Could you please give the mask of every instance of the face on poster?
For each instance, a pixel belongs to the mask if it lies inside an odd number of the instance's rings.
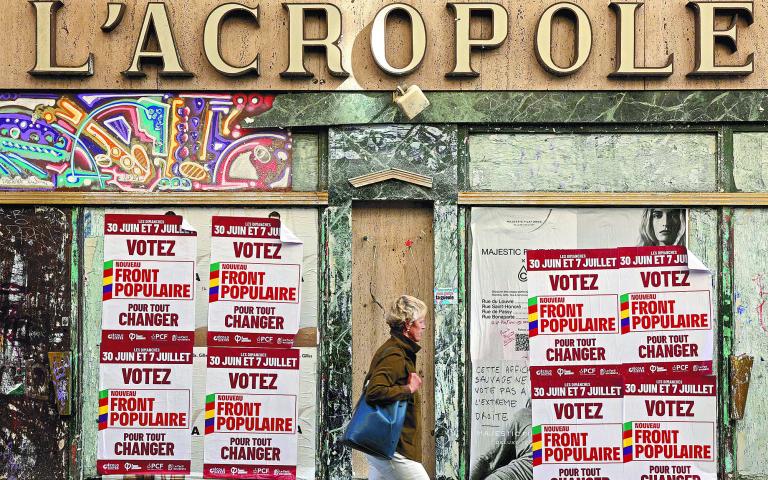
[[[107,331],[127,330],[138,331],[194,331],[194,295],[196,244],[196,233],[182,228],[182,217],[173,215],[142,215],[106,214],[105,220],[102,330]]]
[[[624,369],[635,373],[652,372],[694,372],[708,374],[712,372],[713,351],[712,280],[709,270],[690,269],[687,250],[683,247],[639,247],[619,249],[620,265],[622,343],[626,348],[622,349]]]
[[[300,242],[282,241],[286,236],[278,219],[267,218],[228,217],[213,216],[212,221],[212,233],[209,301],[208,344],[214,346],[274,346],[291,347],[299,325],[301,281],[301,269],[303,246]]]
[[[472,386],[470,463],[473,480],[483,478],[496,472],[530,479],[530,431],[531,419],[528,374],[528,273],[524,262],[527,249],[612,248],[619,246],[660,245],[669,242],[685,245],[688,219],[685,210],[654,208],[515,208],[475,207],[471,213],[472,250],[470,340],[472,364]]]
[[[713,480],[717,478],[716,448],[717,420],[716,377],[703,375],[657,374],[626,375],[623,434],[624,438],[625,471],[627,479],[660,478],[687,478],[693,480]]]
[[[192,380],[192,333],[171,335],[159,334],[163,339],[140,333],[114,332],[103,337],[100,350],[99,433],[97,468],[100,474],[130,474],[140,472],[148,474],[190,473],[191,439],[190,399]]]
[[[208,358],[206,409],[205,419],[205,453],[204,474],[213,478],[280,479],[295,478],[297,458],[297,404],[299,384],[299,349],[222,348],[209,347]]]

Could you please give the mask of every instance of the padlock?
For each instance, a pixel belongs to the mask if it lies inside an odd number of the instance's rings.
[[[412,119],[418,115],[431,104],[423,92],[417,85],[412,85],[405,90],[398,86],[396,91],[393,95],[393,99],[402,113],[410,119]]]

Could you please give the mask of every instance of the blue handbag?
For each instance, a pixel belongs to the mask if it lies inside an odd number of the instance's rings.
[[[341,443],[355,449],[376,457],[389,459],[393,457],[400,438],[405,418],[407,406],[407,401],[401,400],[385,405],[371,405],[364,399],[369,377],[366,378],[363,392],[354,410],[351,418],[341,438]]]

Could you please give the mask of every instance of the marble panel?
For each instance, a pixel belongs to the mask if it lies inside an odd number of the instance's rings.
[[[593,133],[585,134],[545,133],[539,134],[512,133],[508,134],[475,134],[468,137],[470,189],[482,191],[543,191],[638,192],[717,191],[717,144],[715,134],[695,133]]]
[[[757,90],[702,90],[698,91],[606,91],[602,92],[556,91],[526,91],[488,92],[476,91],[454,92],[427,92],[430,106],[413,120],[409,120],[400,113],[388,92],[314,92],[281,94],[275,99],[272,109],[257,116],[245,117],[240,123],[244,127],[343,125],[410,123],[512,124],[517,123],[665,123],[760,122],[768,121],[768,92]]]
[[[418,200],[455,200],[457,196],[457,126],[405,125],[388,125],[384,126],[336,128],[329,130],[329,204],[334,205],[351,200],[395,200],[399,199]],[[350,178],[389,169],[397,168],[432,177],[432,189],[396,180],[389,180],[358,188],[353,187],[349,182]]]
[[[322,291],[325,299],[324,310],[320,323],[320,354],[319,358],[320,388],[318,411],[319,438],[318,467],[318,478],[333,479],[348,479],[352,476],[351,451],[338,443],[345,420],[350,417],[354,401],[351,395],[352,373],[352,336],[351,332],[352,280],[351,237],[351,202],[340,206],[328,207],[323,214],[323,245],[325,256],[323,263],[325,267]]]
[[[458,225],[458,209],[455,204],[436,202],[434,206],[434,278],[436,292],[453,298],[443,302],[436,300],[434,305],[435,321],[435,446],[436,474],[438,479],[461,478],[460,472],[464,449],[461,439],[462,425],[465,414],[464,384],[465,362],[465,329],[464,318],[460,313],[462,306],[459,302],[458,265],[459,238]]]

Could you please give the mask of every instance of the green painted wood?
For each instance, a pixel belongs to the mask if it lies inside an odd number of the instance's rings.
[[[462,335],[464,339],[463,352],[465,360],[462,377],[461,387],[459,393],[463,399],[463,412],[468,410],[467,400],[469,399],[469,380],[470,376],[469,369],[469,346],[466,340],[468,336],[467,313],[469,308],[467,287],[469,279],[468,274],[467,252],[470,251],[467,226],[469,222],[470,208],[460,208],[458,222],[458,230],[459,242],[457,250],[458,258],[458,282],[459,292],[458,299],[460,307],[459,312],[459,321],[463,326]],[[471,415],[463,414],[460,425],[459,450],[460,450],[458,478],[462,479],[466,478],[467,473],[469,453],[468,442],[468,432],[470,431]]]
[[[572,134],[549,133],[543,134],[512,133],[508,134],[476,134],[468,136],[470,190],[487,191],[583,191],[603,192],[716,191],[717,179],[717,144],[715,134],[671,133],[606,133]]]
[[[82,368],[81,357],[81,319],[81,293],[82,235],[82,210],[78,208],[73,208],[71,221],[72,237],[70,259],[70,334],[71,368],[72,373],[71,394],[73,399],[81,398],[81,377],[80,373]],[[80,477],[81,467],[80,459],[83,445],[79,441],[79,436],[82,420],[82,407],[79,401],[71,401],[71,419],[69,426],[69,434],[71,451],[68,475],[70,479]]]
[[[292,133],[293,145],[292,160],[293,162],[292,191],[317,191],[319,180],[319,136],[315,133]]]
[[[247,128],[283,126],[287,127],[406,123],[509,124],[541,124],[666,123],[768,122],[768,91],[742,90],[721,91],[702,91],[552,92],[483,92],[479,91],[451,92],[427,92],[431,106],[411,121],[402,115],[392,101],[392,93],[324,92],[292,93],[277,95],[271,110],[243,120],[240,125]]]
[[[722,208],[718,213],[719,239],[719,260],[717,264],[720,282],[719,309],[718,362],[718,398],[719,402],[718,423],[718,447],[719,461],[722,475],[732,474],[735,470],[735,452],[736,446],[734,442],[733,423],[730,419],[730,370],[728,360],[733,350],[734,334],[734,273],[735,269],[734,260],[734,237],[733,208]]]
[[[768,227],[768,209],[736,209],[733,215],[733,328],[733,354],[738,355],[744,353],[755,356],[744,419],[735,422],[734,436],[735,450],[735,469],[739,475],[768,478],[768,466],[764,454],[768,449],[768,437],[766,433],[765,420],[768,415],[768,369],[768,309],[764,308],[768,297],[768,258],[765,254],[768,249],[768,241],[765,232]],[[724,350],[723,357],[730,353]]]
[[[103,279],[103,252],[104,208],[89,208],[83,210],[83,227],[82,231],[83,257],[82,273],[81,286],[82,290],[81,343],[81,391],[80,402],[82,410],[80,440],[82,445],[81,464],[81,476],[85,478],[96,476],[98,397],[99,349],[101,331],[102,301],[84,301],[90,298],[101,299]]]

